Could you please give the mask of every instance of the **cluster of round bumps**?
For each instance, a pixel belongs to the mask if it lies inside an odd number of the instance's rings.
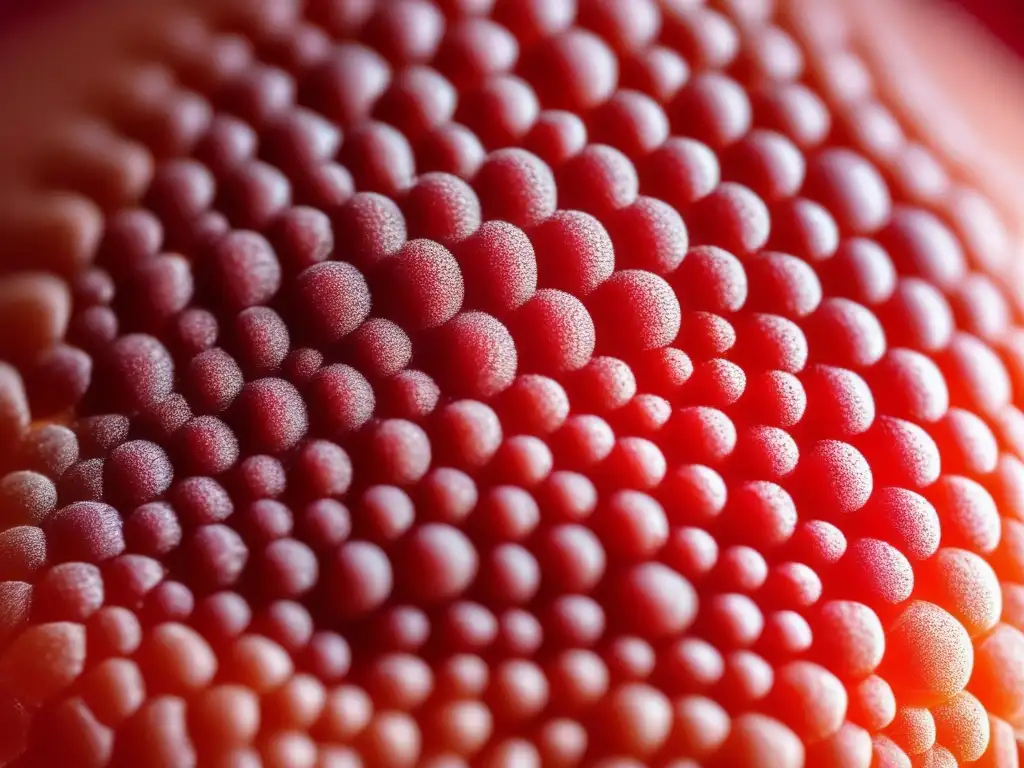
[[[309,768],[440,766],[887,768],[1018,765],[1016,728],[1024,725],[1024,420],[1024,308],[1004,280],[1009,250],[996,210],[889,111],[867,66],[847,46],[843,24],[811,23],[766,0],[309,0],[304,10],[273,2],[223,28],[186,16],[80,121],[38,165],[41,191],[4,213],[0,234],[10,270],[0,283],[0,684],[0,765]]]

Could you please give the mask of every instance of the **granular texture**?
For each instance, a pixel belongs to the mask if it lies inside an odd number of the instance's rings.
[[[1017,768],[1024,715],[1024,296],[1013,280],[1011,218],[887,94],[887,73],[862,54],[858,29],[828,5],[790,0],[287,0],[232,5],[225,0],[197,10],[171,4],[107,78],[82,87],[89,108],[65,118],[60,140],[25,158],[36,185],[4,198],[0,232],[0,764],[20,768],[536,766],[614,768],[900,768],[967,765]]]

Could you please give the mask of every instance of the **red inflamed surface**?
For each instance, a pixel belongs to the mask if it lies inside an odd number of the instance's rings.
[[[15,768],[643,768],[1018,768],[1024,716],[1024,310],[1011,212],[892,95],[894,75],[864,50],[862,28],[824,2],[742,0],[283,0],[166,10],[103,71],[79,77],[78,100],[33,132],[0,210],[0,765]]]

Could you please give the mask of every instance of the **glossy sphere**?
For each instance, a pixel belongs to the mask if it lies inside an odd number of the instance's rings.
[[[305,768],[448,766],[848,768],[1015,764],[1024,702],[1024,347],[1006,201],[987,199],[967,133],[941,143],[891,96],[890,69],[871,58],[875,32],[847,21],[843,5],[756,0],[311,0],[244,4],[223,20],[205,7],[159,15],[141,42],[153,65],[125,64],[86,122],[68,112],[71,137],[6,169],[33,174],[0,215],[5,271],[0,288],[0,412],[0,764]],[[921,89],[921,112],[943,127],[949,122]]]

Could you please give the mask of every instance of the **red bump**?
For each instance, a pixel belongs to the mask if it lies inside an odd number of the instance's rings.
[[[613,52],[601,38],[588,31],[573,29],[538,44],[522,64],[524,72],[538,89],[541,100],[545,106],[580,111],[587,110],[608,99],[613,93],[618,81],[618,62]]]
[[[55,481],[77,460],[79,452],[79,443],[75,433],[66,427],[54,424],[47,424],[30,428],[22,438],[19,448],[19,460],[24,468],[45,475]]]
[[[690,77],[690,68],[686,61],[676,51],[664,46],[653,45],[646,49],[622,56],[620,81],[622,86],[639,90],[662,102],[669,102]]]
[[[519,362],[517,346],[508,328],[493,316],[480,312],[471,311],[460,313],[440,329],[437,344],[437,358],[431,363],[438,368],[436,375],[443,387],[453,395],[484,398],[492,397],[506,390],[513,383]]]
[[[373,192],[360,192],[352,197],[344,206],[333,214],[336,243],[344,243],[342,255],[361,269],[369,269],[398,250],[407,239],[407,226],[401,210],[396,203],[389,198]]]
[[[887,302],[878,307],[878,317],[883,322],[890,345],[907,347],[924,352],[933,352],[943,349],[950,343],[954,329],[954,317],[947,299],[932,285],[918,278],[907,277],[898,279],[894,292]]]
[[[537,286],[537,265],[533,245],[522,230],[506,222],[495,221],[484,224],[455,248],[454,253],[459,262],[465,285],[465,302],[468,307],[479,308],[499,314],[516,309],[532,296]]]
[[[682,217],[669,205],[658,198],[641,196],[632,205],[616,211],[607,219],[606,224],[614,245],[617,264],[622,268],[641,269],[665,276],[677,269],[686,257],[689,241],[688,231]]]
[[[591,410],[597,413],[603,413],[616,410],[626,405],[637,394],[637,384],[633,372],[625,362],[616,358],[608,357],[595,357],[570,379],[573,406],[579,409]]]
[[[823,264],[819,274],[826,289],[830,294],[844,297],[869,306],[874,306],[885,302],[893,295],[897,284],[896,270],[888,254],[874,241],[862,238],[849,238],[844,241],[832,259]]]
[[[827,149],[818,155],[808,168],[807,191],[809,196],[825,205],[833,214],[842,228],[855,234],[869,234],[879,229],[887,220],[891,212],[892,202],[889,190],[876,168],[868,160],[849,149]]]
[[[935,746],[936,730],[934,718],[930,710],[920,707],[901,706],[897,709],[894,721],[887,727],[887,735],[904,750],[910,755],[920,755],[926,753]]]
[[[739,52],[740,46],[740,39],[736,28],[727,16],[713,10],[700,7],[681,8],[667,15],[664,26],[663,35],[666,42],[676,48],[699,69],[727,69]]]
[[[1022,705],[1022,693],[1024,689],[1024,682],[1021,678],[1020,667],[1012,662],[1024,648],[1024,635],[1018,630],[1005,624],[999,624],[979,644],[976,650],[974,675],[971,682],[972,691],[980,698],[989,712],[999,717],[1011,717]]]
[[[746,387],[746,375],[741,367],[727,360],[716,358],[702,362],[695,366],[693,374],[683,391],[686,401],[724,409],[734,405],[743,395]]]
[[[313,375],[306,389],[308,405],[314,416],[314,428],[332,436],[356,431],[366,423],[373,414],[375,402],[373,389],[362,374],[352,367],[342,364],[337,364],[322,368]]]
[[[967,632],[953,616],[933,603],[915,600],[908,603],[887,630],[887,650],[882,673],[891,684],[900,700],[916,706],[929,706],[945,700],[963,690],[971,674],[975,655]]]
[[[275,499],[285,493],[285,469],[279,461],[269,456],[251,456],[240,463],[234,479],[237,483],[237,491],[243,498],[254,499]]]
[[[505,27],[487,18],[489,14],[485,11],[475,18],[462,19],[448,29],[435,61],[436,66],[449,77],[460,91],[469,91],[490,76],[510,71],[519,57],[520,47],[516,37]]]
[[[170,490],[169,499],[173,504],[174,510],[185,523],[195,525],[223,521],[233,513],[232,499],[219,483],[211,478],[193,477],[178,481]],[[255,462],[249,459],[250,466]]]
[[[869,429],[874,421],[876,409],[874,392],[863,378],[854,372],[844,368],[821,365],[811,365],[800,377],[806,392],[807,406],[805,421],[808,427],[829,437],[846,438],[863,433]]]
[[[882,415],[863,436],[860,442],[863,452],[869,463],[877,483],[897,485],[917,489],[929,486],[940,476],[940,457],[938,449],[931,437],[921,428],[910,422]]]
[[[945,375],[950,388],[951,403],[985,415],[996,413],[1011,401],[1011,384],[1005,365],[992,348],[974,336],[963,332],[954,333],[947,348],[938,361]]]
[[[873,490],[873,478],[870,465],[859,451],[847,443],[834,440],[823,440],[814,444],[802,453],[798,472],[803,494],[810,504],[821,510],[826,515],[836,514],[840,516],[856,512],[866,504]]]
[[[448,123],[437,128],[419,141],[417,148],[416,162],[422,172],[432,171],[450,173],[468,181],[472,179],[485,160],[486,151],[474,133],[466,127],[458,123]]]
[[[291,186],[286,176],[275,167],[258,160],[242,163],[222,184],[217,195],[218,205],[232,225],[242,229],[263,230],[282,212],[292,204]],[[237,268],[230,268],[222,277],[226,283],[238,287],[241,274]],[[269,272],[261,268],[260,281],[264,281]]]
[[[883,610],[906,601],[914,589],[915,578],[911,563],[901,552],[886,542],[869,538],[852,540],[843,558],[837,565],[837,578],[841,581],[840,592]]]
[[[459,120],[473,130],[485,147],[498,148],[517,143],[530,131],[540,113],[540,105],[531,85],[518,76],[502,74],[490,78],[475,90],[463,97],[457,115]]]
[[[71,562],[52,567],[35,587],[32,597],[33,613],[36,618],[52,621],[66,621],[85,622],[103,606],[104,598],[104,588],[101,571],[95,565]]]
[[[986,475],[995,470],[998,459],[999,448],[995,436],[986,422],[973,413],[961,408],[951,408],[931,430],[943,457],[943,469],[949,472],[978,476]]]
[[[975,481],[956,475],[943,475],[927,493],[938,513],[942,529],[942,542],[944,546],[956,546],[985,555],[990,553],[998,546],[1000,538],[999,514],[992,497],[984,487]]]
[[[882,660],[886,645],[882,624],[878,616],[870,607],[859,602],[840,600],[830,600],[820,605],[810,619],[815,636],[815,652],[819,661],[845,680],[858,680],[872,674]]]
[[[878,731],[889,725],[895,717],[897,706],[892,689],[885,680],[877,675],[870,675],[848,690],[849,696],[848,715],[851,720],[872,731]]]
[[[936,422],[945,415],[949,404],[949,395],[943,374],[931,359],[912,349],[890,349],[872,370],[870,376],[879,411],[888,415],[919,422]]]
[[[217,661],[213,651],[205,640],[194,630],[182,624],[164,623],[153,628],[148,634],[140,650],[142,665],[151,686],[158,690],[181,693],[187,693],[204,687],[210,683],[217,670]]]
[[[741,650],[729,652],[725,657],[724,671],[714,691],[716,696],[729,711],[737,712],[764,699],[770,691],[774,681],[774,671],[772,666],[761,656],[751,651]]]
[[[460,400],[447,404],[437,415],[434,433],[435,443],[434,448],[440,460],[470,470],[485,466],[499,449],[502,439],[501,423],[493,410],[483,403],[472,400]]]
[[[811,314],[820,304],[822,297],[822,289],[814,270],[803,261],[787,254],[772,252],[764,252],[745,264],[751,289],[747,304],[754,311],[774,313],[795,320]]]
[[[58,501],[57,490],[52,481],[44,475],[27,470],[8,473],[0,481],[0,516],[4,528],[25,524],[32,525],[39,525],[55,510]]]
[[[275,253],[267,240],[255,232],[239,231],[225,236],[215,247],[212,260],[218,286],[229,306],[237,310],[256,305],[267,303],[277,292],[281,284],[281,269]]]
[[[93,360],[87,353],[74,347],[61,344],[51,348],[37,357],[26,372],[26,386],[32,411],[37,418],[74,408],[88,391],[92,378]]]
[[[732,357],[747,370],[779,370],[789,373],[799,373],[806,365],[809,353],[808,340],[800,326],[778,315],[755,313],[739,317],[734,324],[737,340]]]
[[[199,354],[213,347],[218,339],[219,325],[216,317],[206,310],[195,308],[183,310],[178,316],[173,324],[172,336],[174,351],[180,355],[186,357]]]
[[[463,520],[475,507],[479,497],[476,485],[472,478],[462,471],[450,468],[439,468],[430,472],[421,482],[419,489],[418,507],[425,518],[436,521],[454,523]]]
[[[803,419],[808,406],[807,393],[799,379],[782,371],[763,371],[746,377],[746,387],[743,393],[743,407],[752,419],[760,423],[783,428],[792,427]]]
[[[669,126],[668,119],[658,102],[639,91],[624,89],[616,92],[611,99],[594,112],[589,122],[589,132],[593,141],[614,146],[633,159],[639,159],[664,143],[669,136]]]
[[[751,125],[752,115],[751,104],[746,92],[735,80],[716,72],[700,73],[690,80],[669,105],[669,116],[674,129],[681,134],[695,138],[715,148],[720,148],[730,145],[746,134]]]
[[[86,651],[86,639],[85,628],[80,624],[68,622],[56,622],[35,625],[24,632],[6,648],[0,659],[0,677],[6,690],[26,706],[37,707],[45,703],[72,685],[85,669]]]
[[[959,761],[968,763],[981,758],[989,747],[990,735],[989,716],[980,701],[971,694],[964,691],[933,710],[938,741],[949,749],[950,753]]]
[[[630,205],[636,201],[639,193],[639,182],[636,168],[626,155],[613,147],[603,144],[588,144],[582,151],[565,161],[557,170],[559,201],[561,207],[580,210],[604,218],[613,211]]]
[[[599,288],[588,303],[594,317],[599,344],[613,351],[624,351],[628,349],[643,351],[669,345],[679,332],[681,317],[678,300],[669,284],[655,274],[641,270],[623,270],[616,273]]]
[[[429,67],[416,65],[404,69],[397,74],[388,90],[377,104],[374,114],[377,118],[393,125],[414,141],[423,134],[446,123],[454,114],[457,102],[457,89],[439,72]]]
[[[290,336],[286,323],[276,311],[267,307],[250,307],[237,315],[234,322],[234,350],[245,372],[251,377],[272,373],[278,370],[288,353],[290,345]]]
[[[841,681],[821,666],[808,661],[792,661],[777,669],[773,688],[767,704],[807,742],[813,742],[833,736],[841,727],[845,719],[847,704],[846,690]]]
[[[889,253],[897,270],[901,273],[922,278],[944,290],[953,288],[961,281],[966,271],[966,262],[962,247],[950,229],[936,216],[923,210],[907,206],[898,206],[892,212],[888,225],[879,235],[879,242]]]
[[[751,477],[758,479],[777,480],[791,473],[797,466],[800,455],[796,442],[787,432],[776,427],[756,426],[747,428],[738,432],[738,439],[734,459]]]
[[[433,4],[422,0],[401,0],[391,6],[380,8],[373,12],[362,31],[368,42],[395,64],[401,64],[429,59],[435,52],[444,34],[445,22],[443,15]]]
[[[809,318],[806,327],[809,343],[813,354],[819,361],[852,368],[865,368],[874,364],[884,355],[886,347],[885,333],[877,317],[865,307],[845,299],[830,298],[823,301],[816,313]]]
[[[431,239],[449,247],[470,237],[481,225],[481,209],[476,194],[468,184],[456,176],[440,173],[428,173],[420,176],[405,196],[403,206],[410,237]]]
[[[681,461],[699,463],[718,464],[731,454],[735,447],[737,438],[736,428],[731,419],[721,411],[710,407],[697,406],[679,409],[674,413],[666,427],[676,438],[671,451]]]
[[[214,413],[222,411],[230,405],[241,390],[244,382],[242,373],[236,361],[222,349],[212,348],[200,353],[193,358],[184,372],[184,388],[189,398],[189,404],[200,413]]]
[[[110,348],[107,360],[106,373],[113,392],[108,393],[130,409],[139,410],[163,400],[172,391],[175,368],[172,359],[164,346],[153,336],[136,334],[119,337]]]
[[[163,494],[170,486],[173,478],[173,470],[165,450],[153,442],[139,440],[123,443],[113,450],[104,465],[104,489],[106,497],[120,505],[131,507],[148,502]]]
[[[377,121],[365,121],[348,132],[338,154],[338,159],[351,173],[357,188],[361,191],[374,192],[391,197],[399,195],[412,185],[415,175],[415,162],[411,146],[406,136],[392,126]]]
[[[420,480],[429,468],[432,459],[430,441],[423,429],[412,422],[400,419],[386,419],[374,423],[369,435],[367,445],[367,454],[364,459],[372,469],[373,474],[385,482],[390,482],[400,485],[412,484]]]
[[[743,184],[751,189],[769,203],[796,195],[802,186],[806,170],[806,162],[800,150],[786,136],[770,131],[755,129],[728,150],[724,156],[723,173],[725,178]]]
[[[640,560],[651,557],[665,545],[669,534],[669,526],[664,510],[658,502],[647,494],[631,490],[620,490],[611,495],[594,516],[595,531],[601,537],[604,547],[612,557],[628,560]]]
[[[769,245],[774,249],[790,253],[813,263],[826,262],[834,256],[839,246],[840,234],[836,222],[827,209],[816,203],[801,197],[784,199],[774,204],[770,210],[772,233],[769,239]]]
[[[965,550],[943,546],[920,575],[920,593],[946,609],[959,620],[973,637],[979,636],[996,625],[1002,612],[1003,591],[991,566],[979,556]]]
[[[284,269],[294,273],[325,260],[334,249],[334,238],[330,220],[326,214],[316,208],[303,206],[296,206],[284,211],[275,221],[269,231],[268,236]]]
[[[554,176],[549,166],[537,156],[521,148],[500,149],[490,153],[473,179],[473,184],[480,200],[485,219],[500,219],[522,228],[527,228],[539,223],[555,212],[557,192]]]
[[[581,118],[574,113],[562,110],[542,110],[531,130],[523,139],[523,146],[553,167],[557,167],[567,159],[579,153],[587,144],[588,134],[586,125]]]
[[[967,331],[975,334],[986,341],[993,342],[1004,336],[1012,325],[1010,309],[1005,296],[1000,286],[988,276],[978,273],[971,273],[961,281],[950,298],[958,323]]]
[[[748,294],[748,282],[744,267],[733,254],[713,246],[699,246],[690,250],[673,281],[686,306],[720,314],[736,312],[745,304]]]
[[[859,514],[864,530],[892,544],[912,560],[927,560],[937,551],[942,530],[939,516],[930,502],[918,493],[902,488],[885,487],[877,489],[868,503]]]
[[[246,384],[238,398],[237,405],[238,426],[242,428],[242,433],[252,448],[272,453],[284,451],[294,446],[305,434],[309,425],[306,406],[297,390],[289,383],[281,379],[263,378]]]
[[[370,310],[370,291],[362,274],[350,264],[343,262],[325,262],[309,267],[297,276],[292,289],[298,320],[304,324],[315,338],[329,343],[337,341],[352,332],[365,320]]]
[[[821,598],[823,589],[821,579],[817,572],[806,564],[795,562],[783,562],[771,566],[763,585],[763,595],[767,605],[774,605],[788,609],[799,609],[811,607]]]
[[[671,569],[659,564],[649,563],[635,566],[623,575],[618,586],[617,596],[621,600],[622,611],[631,628],[644,636],[654,639],[676,635],[689,626],[697,614],[697,599],[696,594],[689,582]]]
[[[644,194],[662,199],[680,211],[685,211],[695,202],[707,196],[718,186],[720,179],[720,169],[718,159],[713,150],[701,142],[688,138],[673,136],[639,163],[638,169],[640,176],[641,190]]]
[[[719,535],[763,550],[778,547],[793,536],[797,522],[797,511],[791,496],[779,485],[766,481],[752,481],[736,485],[730,489],[725,509],[717,527]]]
[[[195,531],[188,545],[191,566],[191,581],[203,589],[215,589],[233,586],[241,576],[248,562],[249,551],[239,535],[232,529],[220,523],[202,526]]]
[[[749,713],[734,719],[727,739],[710,764],[714,768],[725,768],[732,765],[746,765],[752,768],[797,768],[804,763],[805,749],[800,737],[779,721],[761,714]]]
[[[457,262],[448,250],[437,243],[427,240],[412,240],[405,245],[391,258],[385,262],[375,280],[389,289],[382,311],[401,325],[415,331],[439,326],[451,319],[461,307],[464,294],[463,279]]]
[[[877,735],[872,738],[872,760],[878,763],[881,768],[908,768],[912,765],[910,757],[894,742],[885,735]]]
[[[611,276],[615,265],[615,257],[612,242],[602,223],[591,215],[577,211],[560,211],[530,231],[530,239],[537,257],[538,283],[542,288],[553,288],[562,290],[582,298],[591,292]]]
[[[163,555],[175,549],[182,540],[182,530],[174,509],[168,504],[161,502],[155,502],[137,507],[125,520],[125,535],[127,546],[130,551],[137,552],[151,556]]]
[[[120,515],[113,507],[99,502],[84,501],[74,503],[60,509],[46,521],[46,542],[52,558],[56,560],[79,560],[84,562],[97,563],[117,556],[123,551],[125,546]]]
[[[291,468],[291,474],[295,480],[294,484],[303,496],[316,498],[320,497],[343,496],[351,485],[353,477],[353,471],[350,458],[343,448],[331,442],[320,440],[313,440],[302,445]]]
[[[560,373],[581,368],[591,359],[596,341],[594,323],[586,308],[575,296],[553,289],[542,289],[520,308],[510,320],[510,329],[517,342],[517,348],[522,354],[521,362],[525,370],[543,373]]]

